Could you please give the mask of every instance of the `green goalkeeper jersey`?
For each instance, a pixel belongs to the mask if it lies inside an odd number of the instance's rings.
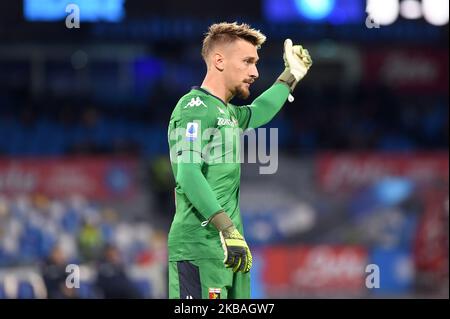
[[[168,129],[168,137],[172,167],[176,182],[175,194],[176,212],[169,232],[168,241],[169,261],[208,259],[223,259],[224,255],[217,229],[211,224],[206,221],[217,212],[222,210],[227,213],[240,233],[243,234],[243,230],[239,206],[240,178],[240,135],[245,129],[258,127],[268,122],[279,110],[287,99],[289,92],[288,86],[277,82],[250,105],[239,107],[223,101],[202,88],[195,87],[180,99],[172,113]],[[190,180],[183,188],[178,181],[180,166],[191,161],[196,162],[203,177],[199,179]],[[194,203],[205,202],[205,205],[194,205]]]

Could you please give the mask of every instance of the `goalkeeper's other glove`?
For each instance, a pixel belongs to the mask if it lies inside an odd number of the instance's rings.
[[[312,60],[309,54],[308,50],[304,49],[301,45],[293,45],[292,40],[287,38],[284,43],[284,52],[283,57],[285,65],[285,69],[282,74],[278,77],[277,82],[281,82],[285,83],[289,86],[291,94],[298,83],[307,73],[312,64]],[[291,103],[294,99],[290,93],[289,100]]]
[[[252,256],[248,246],[244,238],[234,226],[226,230],[220,232],[220,236],[225,255],[224,263],[227,268],[232,268],[234,272],[240,271],[246,273],[251,269],[252,263]]]
[[[225,212],[220,212],[211,217],[211,221],[219,231],[221,241],[224,252],[224,263],[227,268],[232,268],[233,272],[241,271],[242,273],[248,273],[252,266],[252,256],[249,248],[244,238],[235,227],[231,220]]]

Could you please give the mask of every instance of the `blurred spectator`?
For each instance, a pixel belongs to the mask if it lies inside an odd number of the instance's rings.
[[[96,256],[99,256],[102,246],[102,235],[100,231],[92,221],[86,221],[80,232],[79,237],[79,246],[82,257],[84,261],[90,261],[95,260]]]
[[[73,288],[68,288],[66,285],[66,279],[68,275],[66,272],[67,260],[62,251],[58,246],[55,246],[51,252],[48,258],[43,267],[42,272],[44,280],[47,290],[48,298],[53,299],[69,299],[78,298],[77,289]]]
[[[107,245],[104,250],[103,258],[98,268],[97,284],[102,293],[104,298],[111,299],[129,299],[140,298],[142,297],[133,282],[127,275],[123,264],[122,257],[118,248],[112,245]]]

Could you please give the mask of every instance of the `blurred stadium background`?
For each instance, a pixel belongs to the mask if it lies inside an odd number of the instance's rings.
[[[296,92],[295,102],[287,105],[268,127],[278,127],[280,151],[277,174],[258,176],[258,164],[243,164],[241,198],[246,236],[254,252],[252,295],[256,298],[385,298],[449,298],[448,253],[449,232],[448,203],[449,169],[448,165],[449,111],[448,86],[448,0],[316,0],[187,1],[77,0],[81,16],[80,28],[66,29],[66,0],[9,0],[0,2],[0,298],[166,298],[166,237],[174,211],[172,196],[173,178],[169,167],[166,127],[171,111],[180,96],[202,81],[205,70],[200,54],[201,37],[210,23],[224,21],[246,22],[263,31],[269,39],[260,51],[259,78],[252,92],[251,100],[268,87],[282,70],[282,43],[286,36],[308,47],[315,64]],[[81,288],[65,289],[66,267],[70,262],[81,266]],[[378,264],[380,271],[380,288],[368,289],[365,284],[368,264]]]

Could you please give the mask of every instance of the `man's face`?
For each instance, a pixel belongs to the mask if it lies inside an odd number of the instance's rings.
[[[240,39],[227,45],[224,51],[224,67],[223,71],[226,82],[227,88],[231,91],[233,96],[237,96],[244,99],[248,98],[250,94],[249,87],[259,76],[256,65],[259,59],[256,46],[244,40]]]

